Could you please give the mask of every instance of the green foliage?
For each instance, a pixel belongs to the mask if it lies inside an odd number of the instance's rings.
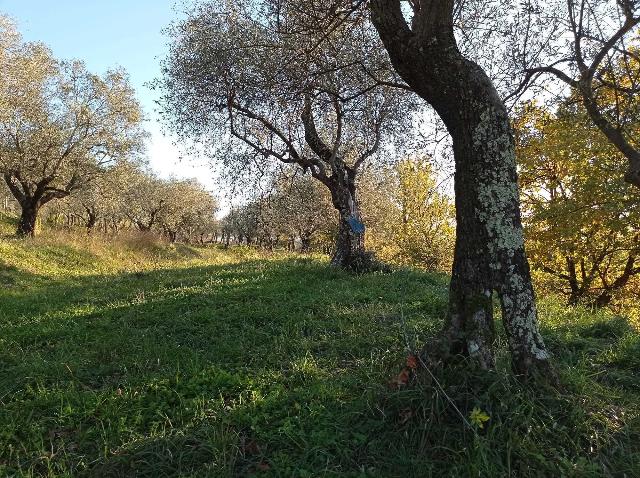
[[[47,47],[39,43],[26,43],[7,20],[0,17],[0,36],[4,37],[0,45],[0,128],[4,132],[0,137],[0,173],[14,196],[23,208],[37,209],[50,201],[63,198],[90,182],[102,173],[107,165],[130,159],[141,151],[145,134],[142,128],[142,113],[126,73],[121,70],[111,70],[101,76],[90,73],[81,61],[66,62],[55,59]]]
[[[222,221],[224,234],[231,236],[235,242],[251,244],[256,243],[263,247],[272,249],[286,245],[289,250],[297,248],[305,252],[313,250],[330,250],[335,242],[337,215],[331,201],[330,194],[322,184],[309,176],[293,171],[291,175],[281,174],[274,179],[266,192],[239,207],[232,209]]]
[[[566,387],[562,393],[529,389],[511,376],[505,346],[496,372],[470,371],[465,362],[436,373],[442,389],[424,377],[412,385],[390,390],[386,384],[406,358],[405,342],[420,343],[439,328],[447,305],[445,276],[413,272],[356,276],[328,267],[326,261],[284,254],[262,255],[249,248],[197,248],[129,240],[105,244],[93,238],[44,236],[33,241],[0,240],[0,476],[291,476],[399,477],[450,476],[637,476],[640,471],[640,384],[637,375],[640,340],[626,320],[603,311],[596,314],[544,300],[540,308],[541,323]],[[481,429],[469,430],[443,393],[444,389],[465,418],[478,409],[491,417]]]
[[[68,227],[77,226],[90,231],[97,230],[114,234],[134,229],[163,236],[172,242],[195,242],[211,236],[217,230],[217,222],[215,216],[218,207],[216,198],[194,179],[180,180],[173,178],[164,180],[157,177],[151,172],[129,164],[122,164],[108,169],[101,176],[70,196],[45,208],[46,223],[54,228],[58,228],[63,224]]]

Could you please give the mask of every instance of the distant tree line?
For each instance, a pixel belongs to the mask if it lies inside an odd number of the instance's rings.
[[[66,197],[49,203],[41,208],[39,221],[51,227],[81,230],[89,234],[101,233],[111,236],[127,231],[137,231],[143,233],[152,233],[165,238],[170,242],[202,243],[215,241],[219,232],[219,224],[216,218],[219,201],[196,180],[161,179],[149,172],[128,164],[124,164],[107,169],[100,177]],[[20,206],[5,186],[0,188],[1,209],[9,213],[19,213]]]

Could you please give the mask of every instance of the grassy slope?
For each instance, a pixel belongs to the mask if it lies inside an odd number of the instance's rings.
[[[538,476],[640,476],[640,339],[623,319],[543,303],[542,320],[567,389],[561,394],[533,393],[510,378],[504,362],[497,373],[462,373],[459,366],[440,372],[439,381],[466,417],[477,406],[492,417],[482,430],[470,431],[439,389],[428,382],[393,391],[386,384],[403,362],[405,341],[422,341],[425,334],[437,329],[446,303],[446,278],[411,272],[355,277],[330,269],[324,261],[280,255],[264,257],[250,251],[151,246],[106,246],[91,240],[21,242],[0,238],[0,476],[252,476]]]

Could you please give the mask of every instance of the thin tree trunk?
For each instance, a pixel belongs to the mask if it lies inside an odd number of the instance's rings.
[[[88,218],[86,223],[87,233],[90,234],[94,229],[96,225],[97,221],[97,215],[96,213],[89,210],[88,211]]]
[[[469,355],[482,369],[494,366],[494,325],[492,311],[492,297],[495,292],[500,299],[503,320],[511,352],[514,371],[523,376],[545,376],[554,380],[548,353],[538,329],[536,306],[525,249],[519,207],[514,140],[507,111],[491,81],[479,66],[463,57],[458,50],[453,31],[453,0],[427,0],[420,3],[420,9],[409,28],[398,0],[372,0],[372,19],[389,53],[396,70],[415,92],[433,106],[445,123],[453,141],[456,170],[455,179],[457,231],[448,316],[442,337],[425,348],[425,356],[438,360],[451,354]]]
[[[300,238],[301,242],[301,252],[304,253],[308,253],[311,249],[311,236],[308,234],[301,234]]]

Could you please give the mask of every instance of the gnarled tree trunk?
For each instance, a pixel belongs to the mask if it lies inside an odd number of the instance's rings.
[[[20,202],[21,208],[21,216],[17,227],[16,234],[21,237],[34,237],[35,235],[37,217],[40,207],[39,201],[28,198],[26,198]]]
[[[32,182],[21,178],[20,174],[16,172],[4,172],[3,177],[7,186],[21,207],[21,217],[16,231],[16,235],[22,237],[34,237],[35,233],[37,217],[40,208],[53,199],[59,199],[67,197],[73,189],[76,182],[74,178],[69,182],[66,189],[61,189],[50,185],[54,178],[53,176],[48,176],[37,182]]]
[[[458,49],[453,32],[453,0],[424,0],[416,4],[411,28],[407,23],[398,0],[372,0],[372,19],[397,71],[414,91],[433,106],[445,123],[452,138],[456,168],[455,179],[457,233],[447,321],[442,337],[425,348],[425,356],[439,360],[453,353],[467,355],[483,368],[494,366],[494,326],[492,310],[492,298],[495,292],[500,299],[504,324],[510,347],[514,372],[526,376],[551,373],[548,353],[538,329],[535,299],[525,252],[519,206],[514,141],[507,111],[491,81],[480,67],[462,56]]]
[[[323,169],[312,174],[328,188],[332,197],[332,202],[339,215],[339,226],[334,253],[331,261],[331,265],[358,272],[365,272],[372,269],[373,261],[373,256],[365,251],[364,236],[365,232],[356,195],[356,177],[359,167],[369,154],[364,155],[352,166],[348,166],[344,158],[339,155],[336,147],[330,148],[319,136],[311,111],[311,101],[308,95],[305,99],[305,107],[302,114],[302,119],[305,130],[305,140],[309,147],[330,166],[330,176]],[[339,123],[339,129],[341,129],[341,110],[337,106],[336,111]],[[372,148],[371,153],[376,150]]]
[[[339,225],[335,248],[331,264],[342,268],[358,270],[366,264],[362,261],[366,260],[365,239],[365,233],[359,206],[356,195],[355,172],[346,171],[336,174],[330,178],[328,186],[330,190],[333,204],[339,215]]]

